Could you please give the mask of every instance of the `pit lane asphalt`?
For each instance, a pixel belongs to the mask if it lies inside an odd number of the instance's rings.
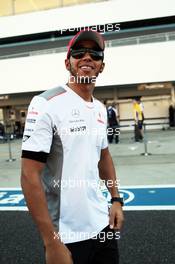
[[[120,264],[174,264],[175,262],[175,216],[175,211],[125,211],[125,224],[119,242]],[[37,229],[28,212],[12,211],[0,211],[0,264],[44,264],[44,254],[43,245]]]

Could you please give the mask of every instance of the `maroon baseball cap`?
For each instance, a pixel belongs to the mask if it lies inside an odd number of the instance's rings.
[[[84,29],[79,32],[69,41],[67,54],[67,58],[71,57],[70,56],[70,49],[74,47],[79,41],[86,40],[91,40],[95,42],[97,46],[98,50],[104,51],[105,47],[104,39],[103,38],[100,33],[97,32],[90,29]]]

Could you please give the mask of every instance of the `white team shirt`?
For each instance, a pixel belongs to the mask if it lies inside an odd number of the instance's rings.
[[[63,243],[70,243],[85,240],[95,236],[105,227],[109,224],[108,209],[108,204],[100,189],[100,184],[98,167],[98,163],[100,159],[101,150],[108,147],[106,131],[107,122],[106,109],[99,101],[93,98],[93,102],[87,102],[84,100],[72,90],[68,86],[64,85],[47,91],[39,95],[34,97],[30,104],[26,121],[22,147],[22,157],[40,161],[47,162],[42,176],[42,180],[48,204],[48,208],[53,222],[61,237]]]

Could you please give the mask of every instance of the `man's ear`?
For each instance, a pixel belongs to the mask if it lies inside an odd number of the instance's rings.
[[[65,59],[65,65],[67,70],[70,71],[70,60],[69,59]]]
[[[102,64],[99,72],[102,73],[104,69],[105,65],[104,61]]]

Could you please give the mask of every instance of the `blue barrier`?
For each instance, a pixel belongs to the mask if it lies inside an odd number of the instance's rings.
[[[130,207],[137,210],[151,209],[157,209],[162,207],[164,209],[175,209],[175,186],[173,185],[171,186],[151,186],[143,187],[145,186],[125,187],[120,187],[120,195],[124,198],[125,203],[125,207],[128,211]],[[0,210],[27,210],[25,201],[24,197],[20,188],[0,188]],[[101,191],[106,198],[110,203],[110,193],[105,189]]]

